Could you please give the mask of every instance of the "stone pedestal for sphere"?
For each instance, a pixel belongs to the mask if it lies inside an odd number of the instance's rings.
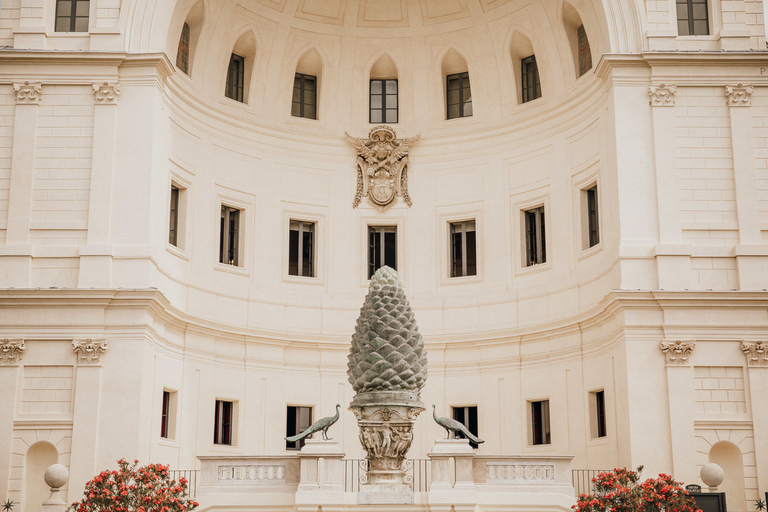
[[[51,493],[47,500],[42,503],[41,512],[64,512],[68,505],[62,500],[59,494],[59,490],[67,483],[69,475],[67,468],[63,465],[59,464],[53,464],[47,468],[44,474],[45,483],[50,487]]]

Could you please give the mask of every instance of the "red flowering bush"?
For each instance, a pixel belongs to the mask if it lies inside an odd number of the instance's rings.
[[[124,458],[118,461],[119,470],[102,472],[86,484],[84,496],[80,502],[75,502],[69,507],[68,512],[190,512],[200,505],[188,498],[188,485],[186,478],[180,478],[178,482],[170,479],[167,466],[156,464],[150,464],[144,467],[138,467],[138,459],[131,466]]]
[[[581,494],[572,509],[577,512],[702,512],[696,506],[694,499],[670,476],[661,473],[657,479],[649,479],[639,484],[642,465],[635,471],[629,471],[625,468],[615,469],[611,472],[599,473],[592,481],[594,485],[595,494]]]

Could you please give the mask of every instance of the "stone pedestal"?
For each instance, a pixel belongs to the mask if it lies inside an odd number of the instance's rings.
[[[65,485],[69,477],[69,473],[66,467],[60,464],[54,464],[48,467],[44,475],[44,480],[49,487],[51,492],[47,500],[43,501],[40,512],[64,512],[67,508],[67,504],[60,495],[60,488]]]
[[[473,467],[473,460],[475,454],[467,439],[436,439],[432,452],[428,454],[432,462],[432,481],[430,487],[430,491],[454,489],[459,490],[474,490]],[[455,484],[451,485],[451,459],[455,468]]]
[[[344,502],[344,475],[343,460],[344,454],[336,440],[321,440],[307,439],[305,445],[299,453],[300,465],[300,482],[296,491],[295,502],[299,511],[309,510],[316,511],[318,504],[322,503],[324,510],[337,510]]]

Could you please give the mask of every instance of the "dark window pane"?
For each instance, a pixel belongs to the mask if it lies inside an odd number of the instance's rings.
[[[397,109],[388,109],[386,112],[386,118],[385,122],[390,123],[397,123],[398,121]]]
[[[690,35],[689,34],[688,28],[688,24],[687,20],[679,20],[678,23],[678,34],[682,36]]]
[[[384,234],[385,244],[384,248],[385,258],[385,265],[386,265],[396,270],[397,266],[396,261],[396,232],[387,232]]]
[[[371,80],[371,91],[370,89],[371,94],[381,94],[382,90],[382,81],[380,80]]]
[[[383,121],[382,118],[382,111],[380,110],[371,110],[370,115],[370,122],[372,123],[376,123],[387,122],[389,121]]]
[[[387,80],[386,83],[386,94],[391,95],[397,95],[398,90],[397,85],[397,81],[395,80]]]
[[[56,26],[55,31],[58,32],[68,32],[71,23],[69,18],[58,18],[56,21]]]
[[[708,23],[705,21],[700,21],[696,20],[695,22],[694,20],[694,35],[707,35],[708,33]]]
[[[477,271],[476,264],[476,231],[468,231],[466,234],[466,248],[467,270],[467,275],[472,276],[476,275]]]
[[[59,0],[57,7],[57,16],[65,16],[69,17],[71,14],[72,2],[69,0]]]
[[[298,276],[299,262],[299,235],[298,230],[294,230],[292,229],[289,234],[289,275]]]
[[[89,13],[89,0],[81,0],[76,3],[76,15],[79,17],[88,17]]]
[[[303,117],[310,119],[316,119],[316,111],[314,106],[307,105],[306,107],[305,105],[304,115]]]
[[[372,108],[379,109],[381,108],[383,103],[383,99],[381,95],[372,95],[370,99]]]

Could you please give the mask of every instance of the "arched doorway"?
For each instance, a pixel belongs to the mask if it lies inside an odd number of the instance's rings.
[[[48,497],[50,493],[50,488],[44,483],[44,474],[46,470],[50,465],[58,463],[58,454],[56,449],[52,444],[42,441],[32,445],[27,452],[25,463],[26,470],[24,483],[25,491],[24,493],[23,512],[39,512],[42,504]]]
[[[723,483],[718,488],[721,492],[725,492],[728,510],[747,511],[745,487],[744,484],[744,473],[742,455],[738,447],[734,444],[728,441],[720,441],[713,445],[709,454],[709,461],[718,465],[723,469],[725,476]]]

